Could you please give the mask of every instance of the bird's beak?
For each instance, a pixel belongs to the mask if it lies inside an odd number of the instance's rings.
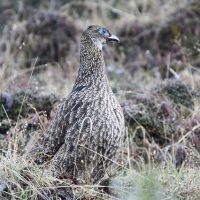
[[[114,41],[119,42],[120,41],[118,37],[114,35],[112,35],[108,37],[107,40],[110,41]]]

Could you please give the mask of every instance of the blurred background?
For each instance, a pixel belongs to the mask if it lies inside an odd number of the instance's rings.
[[[200,19],[199,2],[194,0],[172,0],[168,1],[158,0],[129,0],[125,2],[122,0],[95,1],[85,0],[80,1],[70,0],[51,0],[47,1],[33,0],[9,0],[0,2],[0,67],[1,71],[0,76],[0,89],[4,90],[10,87],[18,87],[12,82],[16,80],[18,85],[22,85],[27,82],[26,78],[29,78],[32,67],[34,65],[34,75],[31,80],[45,87],[45,91],[66,95],[71,88],[79,65],[79,42],[82,31],[86,29],[88,25],[95,24],[102,25],[106,27],[120,38],[121,44],[107,47],[104,52],[107,65],[107,70],[111,80],[113,89],[120,90],[125,90],[137,88],[143,88],[158,79],[163,79],[171,77],[189,67],[192,71],[199,67],[200,62],[199,53]]]

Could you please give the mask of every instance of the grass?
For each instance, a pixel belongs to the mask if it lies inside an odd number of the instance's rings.
[[[143,159],[141,155],[141,161],[138,161],[139,169],[134,169],[134,165],[132,166],[134,159],[134,157],[130,155],[131,150],[126,147],[136,145],[129,141],[129,146],[126,142],[125,148],[122,152],[122,159],[112,167],[111,173],[115,175],[110,181],[108,188],[109,192],[107,194],[102,190],[104,187],[100,185],[74,185],[69,179],[58,179],[52,176],[45,168],[45,166],[39,166],[31,162],[26,160],[25,156],[21,153],[20,145],[26,140],[26,131],[21,133],[19,128],[14,128],[13,131],[17,131],[12,134],[20,136],[9,141],[8,149],[2,152],[0,156],[0,173],[1,181],[3,180],[7,185],[7,190],[3,193],[6,198],[19,199],[39,199],[39,196],[45,199],[49,199],[49,195],[58,194],[63,190],[71,188],[74,193],[78,196],[86,195],[90,200],[94,197],[97,199],[108,199],[119,200],[123,199],[130,200],[132,199],[137,200],[155,200],[159,199],[168,200],[196,200],[200,198],[199,194],[200,176],[198,167],[184,166],[178,172],[173,163],[173,155],[166,160],[168,161],[161,164],[156,164],[153,162],[146,164],[142,161]],[[42,120],[40,119],[41,127],[44,127]],[[124,155],[123,151],[130,152]],[[199,156],[198,152],[193,152]],[[181,140],[185,140],[184,136]]]
[[[27,118],[22,118],[19,111],[17,122],[13,120],[7,115],[10,127],[9,133],[0,142],[1,149],[0,154],[0,190],[1,192],[1,185],[7,187],[3,193],[0,193],[0,198],[25,200],[28,199],[49,199],[49,196],[63,195],[71,188],[72,192],[78,197],[84,196],[88,199],[139,200],[196,200],[200,199],[199,188],[200,190],[200,177],[199,168],[194,165],[183,165],[178,172],[174,164],[174,154],[168,154],[163,162],[159,163],[152,161],[151,157],[154,143],[158,151],[163,151],[178,144],[181,144],[192,152],[198,161],[200,156],[198,151],[187,143],[193,133],[199,134],[199,102],[196,101],[193,110],[187,109],[178,104],[175,111],[180,110],[184,114],[182,122],[179,130],[182,134],[175,143],[175,141],[164,147],[156,145],[154,140],[150,140],[146,148],[140,146],[133,140],[138,129],[142,130],[143,134],[148,135],[148,129],[138,123],[136,128],[127,127],[128,131],[128,139],[123,147],[120,151],[120,159],[112,168],[111,173],[113,176],[107,189],[108,193],[104,191],[105,187],[98,185],[74,184],[71,180],[55,178],[50,174],[45,165],[39,166],[27,160],[24,154],[24,147],[32,133],[26,128],[26,124],[33,123],[35,117],[39,118],[39,126],[35,132],[45,129],[48,119],[41,116],[35,108],[35,114],[31,114],[27,113]],[[20,89],[16,84],[24,79],[27,85],[23,89],[25,90],[36,83],[39,88],[46,92],[50,92],[65,96],[69,93],[74,81],[78,63],[77,59],[78,55],[73,53],[79,44],[74,42],[74,47],[66,58],[62,58],[63,63],[67,63],[67,67],[63,67],[57,63],[52,63],[37,65],[37,61],[31,68],[26,68],[26,42],[19,45],[21,37],[15,40],[14,34],[9,41],[4,35],[1,38],[1,43],[5,42],[7,46],[7,50],[0,55],[0,57],[3,63],[0,67],[0,90],[9,90],[13,85]],[[76,12],[82,5],[91,9],[91,13],[84,9],[81,17],[72,13],[70,17],[75,24],[81,29],[85,28],[86,24],[105,24],[115,30],[134,19],[140,23],[159,22],[159,28],[167,24],[171,14],[182,8],[187,7],[188,1],[184,0],[172,0],[168,1],[156,0],[138,0],[134,1],[130,0],[126,2],[109,0],[110,1],[72,1],[60,7],[57,11],[52,10],[53,4],[46,8],[49,12],[62,14],[68,17],[73,5]],[[116,91],[121,101],[126,100],[127,96],[135,95],[137,91],[146,95],[150,92],[152,88],[162,83],[162,79],[150,71],[143,69],[139,69],[133,76],[120,60],[112,62],[114,53],[112,49],[105,52],[108,57],[107,64],[110,70],[108,71],[111,81],[111,85]],[[188,64],[189,68],[180,73],[174,72],[185,83],[191,85],[193,89],[199,90],[199,70],[194,66]],[[29,45],[34,44],[36,39],[31,33],[28,37]],[[138,149],[143,152],[145,151],[149,160],[148,164],[145,162],[143,153],[136,154]],[[13,24],[13,28],[20,27],[25,23],[20,21]],[[120,19],[111,19],[110,12],[114,13]],[[163,122],[165,131],[168,130],[168,124]],[[21,105],[23,109],[23,102],[27,100],[25,95]],[[34,69],[38,69],[38,73],[32,73]],[[121,68],[122,72],[117,72],[117,68]],[[159,105],[161,103],[159,99],[156,99]],[[41,10],[44,9],[41,2]],[[191,160],[195,163],[195,157]],[[80,33],[76,33],[77,38]],[[195,70],[195,74],[190,72]],[[5,107],[4,112],[7,114]],[[36,60],[32,57],[32,61]]]
[[[45,199],[49,199],[48,194],[53,194],[56,190],[58,194],[60,189],[67,189],[72,188],[73,191],[77,196],[86,195],[89,199],[93,197],[97,199],[119,199],[150,200],[155,200],[159,199],[168,200],[177,200],[181,199],[188,200],[192,199],[196,200],[200,198],[199,194],[200,176],[198,168],[182,167],[178,173],[173,163],[169,162],[165,166],[152,164],[140,164],[140,170],[135,171],[134,169],[126,169],[126,166],[119,174],[119,170],[116,177],[112,178],[109,188],[109,193],[101,192],[101,186],[97,185],[75,185],[68,180],[58,179],[52,176],[44,168],[44,166],[39,166],[27,161],[24,157],[9,151],[4,153],[6,154],[0,156],[1,161],[0,164],[0,178],[7,183],[7,189],[4,195],[8,197],[12,196],[12,199],[38,199],[40,195]]]

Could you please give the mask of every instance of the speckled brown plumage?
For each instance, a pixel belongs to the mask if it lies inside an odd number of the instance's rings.
[[[53,120],[50,125],[42,143],[39,148],[40,153],[37,157],[37,162],[43,162],[51,157],[50,168],[56,176],[68,176],[80,179],[94,183],[98,182],[104,175],[107,168],[112,164],[111,160],[115,160],[117,150],[119,149],[124,133],[124,119],[122,110],[118,102],[109,85],[109,82],[105,70],[105,65],[103,57],[101,45],[105,44],[109,40],[118,40],[115,36],[111,35],[107,29],[97,26],[90,26],[82,35],[81,39],[80,54],[80,66],[77,78],[72,91],[60,106]]]

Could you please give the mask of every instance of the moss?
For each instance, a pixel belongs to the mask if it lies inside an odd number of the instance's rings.
[[[20,112],[20,116],[27,117],[27,115],[31,113],[35,113],[35,110],[40,111],[46,111],[47,115],[48,116],[49,116],[54,104],[59,101],[57,97],[56,96],[51,94],[49,95],[41,95],[35,94],[30,91],[27,92],[21,91],[12,95],[13,101],[12,105],[8,110],[6,103],[6,99],[0,99],[0,120],[7,118],[4,110],[2,106],[6,109],[7,114],[9,118],[16,120]]]
[[[192,95],[192,89],[191,87],[180,82],[175,82],[177,83],[167,84],[163,89],[163,90],[166,94],[174,103],[183,105],[184,106],[192,109],[194,106],[194,101]]]
[[[6,119],[4,119],[0,124],[0,134],[4,134],[4,136],[11,127],[10,126],[10,125],[9,121]]]
[[[138,126],[142,126],[144,128],[146,136],[150,142],[154,141],[161,146],[165,146],[172,142],[175,138],[178,133],[179,133],[180,123],[181,122],[191,116],[191,112],[193,111],[194,103],[194,97],[193,99],[194,92],[191,88],[191,86],[180,82],[175,80],[170,80],[164,82],[153,88],[151,90],[148,95],[146,94],[142,95],[138,94],[134,94],[134,96],[129,96],[129,100],[127,100],[127,104],[123,106],[126,120],[129,125],[132,129],[136,129]],[[141,129],[137,129],[136,134],[134,140],[139,146],[144,144],[141,143],[142,139],[141,134],[143,135],[143,131],[141,132]]]

